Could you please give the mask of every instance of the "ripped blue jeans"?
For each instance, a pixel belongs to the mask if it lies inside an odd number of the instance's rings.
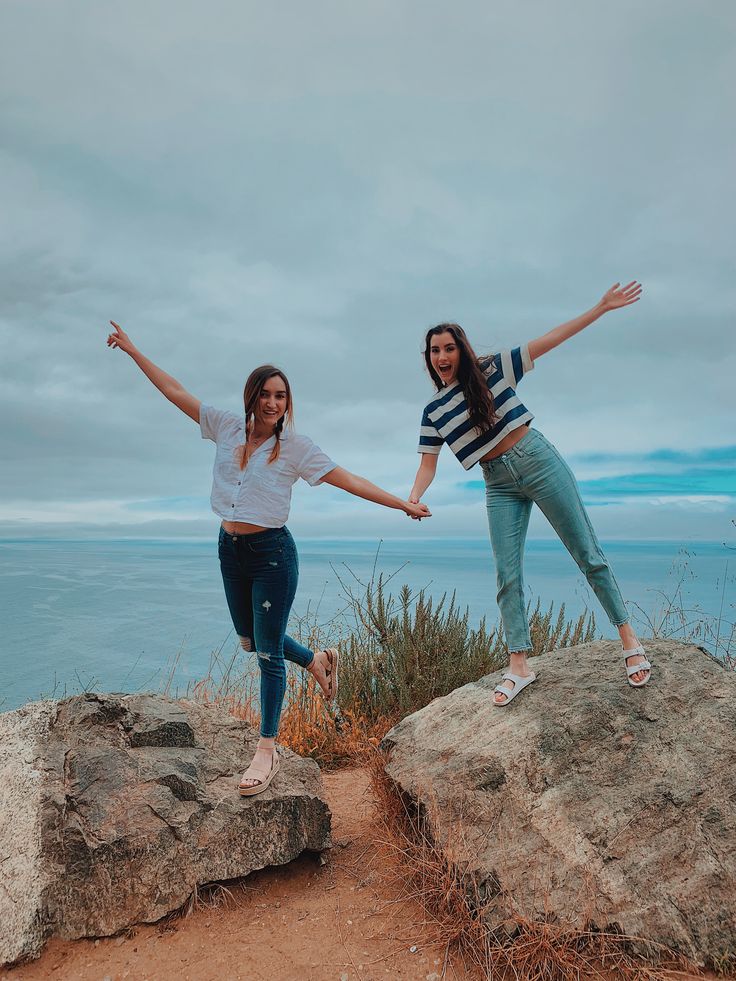
[[[286,527],[244,535],[230,535],[220,528],[218,550],[225,593],[232,620],[244,651],[256,651],[260,671],[261,737],[276,738],[286,687],[285,658],[305,667],[311,664],[314,654],[286,634],[286,628],[298,581],[298,558],[294,540]]]

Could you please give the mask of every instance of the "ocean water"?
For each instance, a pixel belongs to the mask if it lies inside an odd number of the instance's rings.
[[[235,652],[236,646],[221,586],[215,541],[146,540],[138,541],[4,541],[0,545],[0,712],[43,696],[59,697],[86,689],[117,691],[161,690],[167,685],[180,693],[206,673],[213,649]],[[485,540],[429,540],[421,541],[302,540],[299,544],[300,584],[292,615],[324,623],[346,609],[344,586],[360,591],[360,584],[381,573],[393,577],[389,586],[396,591],[406,582],[414,591],[423,588],[436,597],[455,591],[458,603],[469,608],[474,625],[485,615],[490,623],[496,622],[495,571],[490,547]],[[683,549],[677,542],[603,543],[625,598],[635,617],[659,619],[671,598],[696,621],[722,619],[721,635],[736,618],[736,555],[719,543],[698,543]],[[581,574],[559,541],[530,541],[526,547],[525,574],[529,599],[559,606],[563,601],[570,616],[592,608],[604,636],[616,636]]]

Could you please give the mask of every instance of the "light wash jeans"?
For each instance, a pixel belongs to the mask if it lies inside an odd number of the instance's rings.
[[[249,534],[232,536],[220,528],[218,550],[225,593],[232,620],[244,651],[256,651],[260,672],[261,730],[262,737],[276,737],[286,688],[285,658],[306,668],[313,662],[314,654],[286,634],[286,627],[298,580],[298,558],[294,540],[286,527]]]
[[[512,449],[493,460],[481,463],[486,485],[486,498],[491,541],[497,569],[497,598],[509,652],[526,651],[532,647],[526,611],[523,575],[523,551],[532,505],[538,505],[581,570],[603,607],[612,625],[617,627],[627,622],[629,617],[617,583],[596,536],[582,501],[574,475],[553,445],[537,430],[530,430]]]

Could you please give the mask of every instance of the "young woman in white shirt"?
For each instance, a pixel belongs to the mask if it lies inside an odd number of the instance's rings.
[[[113,329],[106,343],[127,353],[160,392],[201,427],[201,436],[217,443],[211,500],[213,510],[222,519],[218,547],[224,587],[233,623],[244,650],[257,653],[261,682],[261,737],[253,760],[239,783],[240,795],[249,796],[265,790],[278,770],[279,760],[275,744],[286,685],[285,657],[311,672],[328,699],[336,694],[338,652],[333,649],[313,653],[285,634],[298,579],[298,559],[294,542],[286,526],[293,483],[301,476],[313,486],[323,482],[380,505],[403,511],[414,519],[431,516],[425,505],[403,500],[334,464],[309,438],[291,431],[292,403],[289,383],[284,373],[270,365],[260,367],[250,374],[244,389],[244,412],[243,416],[205,406],[182,385],[143,355],[117,324],[111,321]]]
[[[533,417],[516,395],[516,386],[526,372],[532,369],[537,359],[593,323],[607,312],[637,302],[642,286],[634,281],[623,287],[616,283],[591,310],[520,347],[479,359],[459,324],[445,323],[428,330],[425,340],[425,364],[438,392],[423,412],[419,446],[421,461],[409,499],[416,503],[434,479],[439,451],[445,441],[466,470],[479,462],[484,476],[489,527],[497,574],[497,598],[509,653],[509,668],[496,688],[493,704],[505,707],[536,678],[526,659],[531,646],[524,591],[523,556],[526,533],[533,503],[540,507],[587,579],[621,639],[627,677],[632,686],[641,687],[649,682],[652,668],[634,632],[621,593],[586,512],[573,473],[557,451],[538,430],[529,428]]]

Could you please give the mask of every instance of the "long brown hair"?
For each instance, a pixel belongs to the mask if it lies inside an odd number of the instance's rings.
[[[280,441],[285,421],[288,426],[293,426],[293,413],[291,391],[288,380],[284,372],[272,365],[263,365],[253,370],[246,380],[243,397],[245,413],[245,442],[242,448],[240,464],[240,470],[245,468],[251,455],[250,438],[255,422],[255,412],[261,393],[266,382],[273,377],[278,377],[282,379],[286,392],[286,409],[284,415],[280,417],[275,426],[274,432],[276,440],[268,460],[269,465],[279,459],[280,451]]]
[[[447,332],[451,334],[455,340],[460,354],[457,379],[463,391],[468,407],[468,413],[471,424],[481,432],[491,429],[496,419],[493,396],[489,388],[483,371],[490,362],[490,358],[486,357],[479,358],[472,347],[463,329],[457,323],[442,323],[426,331],[424,355],[427,369],[438,391],[444,387],[444,383],[432,366],[430,354],[432,337]]]

